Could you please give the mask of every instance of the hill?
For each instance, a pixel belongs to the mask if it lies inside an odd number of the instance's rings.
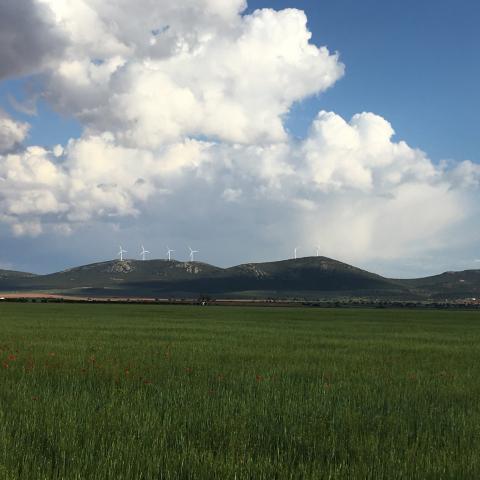
[[[37,275],[31,273],[8,270],[6,270],[0,269],[0,280],[5,280],[13,278],[29,278],[34,277]]]
[[[10,278],[8,288],[4,283],[3,290],[56,292],[72,294],[111,296],[195,296],[202,295],[263,297],[288,296],[318,296],[320,292],[330,295],[339,294],[387,294],[395,296],[407,292],[407,287],[396,282],[338,261],[323,257],[307,257],[298,259],[264,263],[251,263],[224,269],[200,262],[183,262],[163,260],[151,260],[145,261],[131,260],[102,262],[78,267],[47,275]]]
[[[437,275],[423,278],[407,280],[396,280],[400,283],[410,289],[414,289],[422,295],[426,295],[433,299],[442,299],[446,298],[450,299],[463,298],[480,298],[480,270],[465,270],[467,271],[455,272],[450,271]]]
[[[227,268],[221,268],[200,262],[184,262],[164,260],[117,260],[90,264],[46,275],[36,275],[19,272],[0,271],[0,292],[40,292],[70,295],[111,297],[153,297],[157,298],[178,297],[190,298],[206,295],[222,298],[347,298],[351,297],[420,300],[429,300],[480,297],[480,269],[461,272],[449,272],[426,278],[402,280],[390,279],[326,257],[305,257],[274,262],[250,263]]]
[[[359,294],[366,292],[373,294],[393,293],[407,290],[404,286],[380,276],[338,261],[324,257],[306,257],[275,262],[251,264],[246,264],[226,269],[228,289],[232,291],[257,291],[270,292],[275,295],[284,294],[314,294],[318,291],[328,295],[355,292]]]
[[[82,266],[47,275],[41,275],[27,280],[23,279],[16,283],[20,290],[58,291],[64,293],[83,293],[93,295],[148,295],[142,291],[147,289],[149,294],[153,293],[149,285],[172,285],[201,277],[209,278],[223,269],[200,262],[183,262],[163,260],[150,260],[146,261],[130,260],[119,261],[115,260]]]
[[[25,280],[35,277],[35,275],[31,273],[22,272],[7,270],[0,269],[0,291],[8,291],[15,289],[15,285]]]

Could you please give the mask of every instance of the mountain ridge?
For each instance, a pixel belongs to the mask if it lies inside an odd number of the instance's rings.
[[[44,275],[37,275],[0,269],[0,292],[44,292],[88,296],[102,296],[191,297],[203,295],[222,297],[250,297],[254,298],[287,297],[319,298],[352,297],[410,299],[464,298],[480,296],[480,270],[469,270],[461,272],[448,272],[428,277],[413,279],[391,279],[327,257],[320,256],[267,262],[252,262],[224,268],[201,262],[156,259],[148,260],[112,260],[83,265]]]

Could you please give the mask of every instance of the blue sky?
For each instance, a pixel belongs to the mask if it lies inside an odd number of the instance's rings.
[[[390,276],[424,275],[444,270],[478,267],[480,164],[480,136],[478,132],[480,61],[480,3],[472,1],[434,0],[392,2],[383,0],[250,0],[242,19],[237,12],[242,0],[186,0],[174,8],[171,0],[159,0],[152,11],[150,0],[139,0],[134,6],[102,11],[93,0],[71,0],[57,23],[38,9],[37,0],[20,0],[0,6],[0,122],[12,129],[12,120],[31,125],[26,139],[19,123],[13,141],[0,137],[0,267],[44,272],[113,257],[119,243],[134,253],[143,242],[156,258],[164,255],[167,244],[186,255],[188,243],[201,250],[200,260],[224,266],[289,257],[295,244],[305,256],[322,244],[322,253]],[[346,74],[334,58],[306,54],[305,30],[297,15],[264,15],[253,29],[246,17],[260,8],[304,10],[312,36],[311,46],[327,46],[331,53],[338,52]],[[201,38],[214,38],[204,58],[193,56],[184,64],[175,42],[188,37],[194,52],[196,39],[188,35],[198,27]],[[35,150],[34,161],[24,147],[66,145],[71,138],[79,138],[62,153]],[[164,50],[159,54],[149,35],[151,21],[172,26],[154,38]],[[283,135],[280,115],[285,105],[292,105],[283,120],[290,137]],[[237,32],[243,32],[252,51],[245,54]],[[30,115],[18,105],[30,106],[35,98],[36,114]],[[167,67],[156,59],[173,58],[175,68]],[[426,152],[426,156],[402,146],[400,141]],[[285,62],[278,45],[293,53]],[[201,139],[216,141],[202,152]],[[315,121],[320,110],[336,113]],[[374,113],[348,123],[353,116],[363,112]],[[91,17],[83,17],[85,1],[91,8]],[[53,12],[58,4],[53,0],[43,1]],[[16,161],[6,161],[11,152],[20,155]],[[387,121],[397,133],[391,141]],[[108,61],[118,66],[106,73]],[[252,61],[258,53],[264,65]],[[222,219],[212,229],[211,218]],[[251,85],[252,96],[241,84]]]
[[[5,111],[18,120],[28,122],[31,126],[30,133],[25,142],[26,145],[36,145],[49,146],[66,143],[71,138],[76,138],[80,136],[82,131],[81,124],[74,118],[56,113],[45,101],[40,98],[35,102],[36,112],[34,115],[24,113],[15,108],[16,102],[22,104],[27,97],[26,92],[36,91],[41,84],[41,80],[34,77],[30,78],[11,79],[0,83],[0,107]]]

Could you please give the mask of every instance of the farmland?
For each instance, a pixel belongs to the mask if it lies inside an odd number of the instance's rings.
[[[279,308],[241,308],[134,305],[1,304],[0,309],[0,479],[223,479],[480,478],[480,313],[464,312]]]

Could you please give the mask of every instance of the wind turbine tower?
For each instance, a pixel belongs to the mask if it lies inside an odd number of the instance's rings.
[[[299,247],[295,247],[294,250],[294,259],[297,259],[297,254]]]
[[[190,261],[193,262],[194,262],[194,257],[195,253],[199,253],[200,252],[196,250],[192,250],[191,246],[190,248],[189,246],[190,254]]]
[[[171,261],[171,254],[175,252],[175,250],[170,249],[167,245],[167,250],[168,260]]]
[[[150,252],[144,248],[143,244],[141,247],[142,248],[141,255],[143,261],[147,260],[146,259],[147,254],[150,254]]]
[[[319,257],[320,255],[320,248],[318,245],[316,248],[316,256]]]
[[[118,253],[118,254],[120,258],[120,261],[123,261],[123,254],[128,253],[127,251],[122,248],[122,247],[121,245]]]

